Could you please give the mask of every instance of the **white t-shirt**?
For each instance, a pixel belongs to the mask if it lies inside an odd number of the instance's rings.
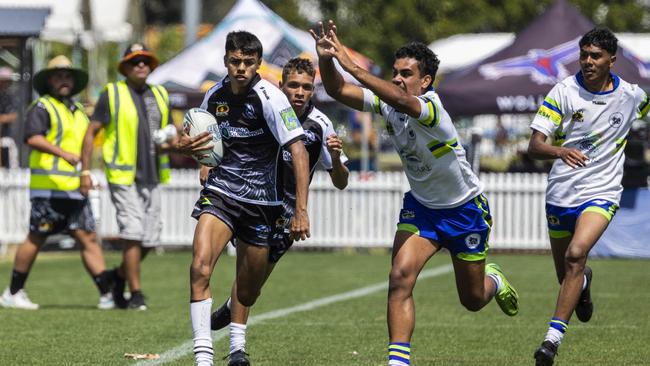
[[[478,178],[473,172],[465,157],[465,151],[459,140],[457,132],[448,114],[444,109],[438,95],[432,90],[418,97],[421,107],[421,114],[419,118],[413,118],[396,110],[381,100],[371,91],[364,88],[364,110],[379,114],[385,119],[387,132],[402,161],[407,178],[410,184],[412,195],[422,204],[429,208],[440,209],[458,207],[483,192],[483,188]]]
[[[560,159],[556,159],[549,175],[546,197],[547,203],[562,207],[576,207],[593,199],[603,199],[618,204],[623,189],[621,183],[625,158],[624,151],[627,136],[633,122],[638,119],[646,117],[650,106],[646,93],[636,85],[629,83],[612,74],[614,87],[611,91],[595,93],[588,91],[584,86],[581,72],[559,83],[549,92],[532,123],[531,128],[554,138],[554,145],[578,149],[589,158],[585,167],[571,168]]]

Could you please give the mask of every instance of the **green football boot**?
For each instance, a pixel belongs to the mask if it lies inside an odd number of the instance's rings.
[[[509,282],[498,265],[494,263],[490,263],[485,265],[485,274],[493,274],[497,276],[501,279],[503,285],[500,291],[495,294],[495,298],[499,306],[504,313],[509,316],[513,316],[517,315],[519,309],[518,300],[518,293]]]

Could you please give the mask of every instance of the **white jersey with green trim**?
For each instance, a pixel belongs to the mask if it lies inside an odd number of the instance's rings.
[[[647,116],[650,106],[647,94],[635,84],[631,84],[612,74],[613,87],[611,91],[592,93],[585,88],[581,71],[555,85],[545,99],[532,123],[531,128],[554,138],[554,145],[580,150],[589,159],[584,167],[572,168],[560,159],[556,159],[549,174],[546,196],[547,203],[562,207],[575,207],[593,199],[603,199],[618,204],[623,189],[621,183],[625,158],[624,151],[627,136],[633,122]]]
[[[483,192],[483,188],[478,178],[473,172],[465,157],[465,151],[461,144],[456,130],[449,115],[444,109],[438,95],[432,90],[418,97],[421,107],[421,114],[419,118],[413,118],[396,110],[381,100],[371,91],[364,88],[364,110],[376,113],[382,116],[386,122],[386,129],[402,161],[407,178],[410,184],[412,195],[421,203],[427,207],[435,209],[453,208],[463,204]]]

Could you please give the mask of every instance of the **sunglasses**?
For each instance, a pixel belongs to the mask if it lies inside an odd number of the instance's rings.
[[[142,63],[145,65],[150,66],[151,62],[151,61],[149,58],[145,57],[136,57],[128,61],[129,64],[133,66],[136,66]]]

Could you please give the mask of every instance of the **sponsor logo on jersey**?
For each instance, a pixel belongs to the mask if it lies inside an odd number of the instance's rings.
[[[606,105],[606,102],[601,100],[593,100],[592,103],[598,105]]]
[[[575,122],[583,122],[584,120],[583,108],[573,113],[572,117],[572,121]]]
[[[529,75],[532,81],[540,85],[547,84],[554,84],[561,80],[570,74],[564,65],[569,64],[577,60],[579,56],[578,38],[556,46],[547,50],[541,49],[531,49],[524,55],[495,62],[482,65],[479,69],[480,74],[486,79],[491,80],[499,79],[505,76],[510,76]]]
[[[609,118],[609,123],[612,127],[617,128],[622,124],[624,118],[621,112],[614,112]]]
[[[218,116],[227,116],[229,111],[229,107],[227,103],[223,102],[217,102],[216,104],[215,115]]]
[[[242,114],[242,116],[246,119],[256,119],[256,115],[254,109],[252,105],[248,103],[247,102],[244,106],[244,110]]]
[[[553,215],[548,215],[547,218],[548,223],[552,225],[559,225],[560,223],[560,222],[559,218]]]
[[[474,249],[478,247],[479,246],[481,242],[481,238],[480,234],[474,233],[469,235],[465,238],[465,242],[466,246],[470,249]]]
[[[286,128],[290,131],[291,131],[299,127],[300,124],[298,119],[293,108],[289,107],[281,111],[280,112],[281,117]]]
[[[225,121],[220,125],[220,129],[221,135],[224,139],[228,139],[232,137],[239,138],[255,137],[256,136],[263,135],[264,133],[263,129],[261,128],[251,131],[247,128],[243,127],[234,127],[230,126],[229,121]]]
[[[406,220],[414,219],[415,217],[415,212],[411,210],[402,210],[401,217],[403,219],[408,219]]]

